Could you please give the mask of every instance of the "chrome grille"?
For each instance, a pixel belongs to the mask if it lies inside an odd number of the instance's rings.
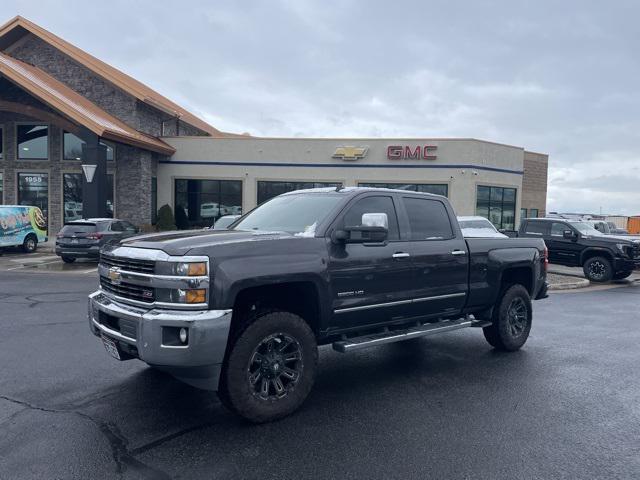
[[[108,267],[118,267],[123,270],[127,271],[152,274],[155,270],[155,261],[149,260],[134,259],[125,257],[117,257],[106,254],[102,254],[99,262]]]
[[[124,298],[135,300],[140,302],[151,303],[155,301],[155,290],[152,288],[133,284],[125,282],[124,281],[117,284],[114,283],[106,277],[102,276],[100,278],[100,284],[103,290],[107,292],[118,296]]]

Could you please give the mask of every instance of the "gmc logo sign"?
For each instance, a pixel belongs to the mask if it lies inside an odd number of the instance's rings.
[[[395,145],[387,147],[387,158],[390,160],[414,159],[435,160],[437,157],[434,152],[437,150],[437,146],[433,145],[415,146],[404,146]]]

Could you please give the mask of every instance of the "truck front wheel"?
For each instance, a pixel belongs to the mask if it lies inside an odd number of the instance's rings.
[[[524,286],[517,284],[505,290],[503,295],[494,308],[491,325],[482,329],[486,340],[490,345],[499,350],[508,351],[515,351],[521,348],[526,341],[529,335],[532,323],[532,309],[531,300],[528,291]]]
[[[613,269],[610,261],[606,258],[597,256],[588,259],[583,266],[583,271],[586,278],[593,282],[607,282],[611,280],[613,276]]]
[[[223,370],[219,393],[224,403],[241,416],[254,423],[261,423],[275,420],[291,414],[301,405],[308,395],[313,385],[317,368],[318,351],[314,333],[306,322],[300,317],[292,313],[281,311],[272,311],[262,315],[258,315],[234,341]]]

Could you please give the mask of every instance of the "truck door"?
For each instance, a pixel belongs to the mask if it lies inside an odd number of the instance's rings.
[[[575,235],[579,234],[569,224],[562,222],[552,222],[549,237],[545,238],[545,242],[548,246],[549,251],[554,253],[550,257],[550,261],[554,263],[569,265],[580,265],[580,255],[583,247],[576,241],[564,238],[564,231],[572,231]]]
[[[468,270],[469,254],[466,243],[459,230],[452,225],[453,211],[447,208],[442,200],[407,195],[402,197],[403,213],[407,222],[410,236],[406,247],[414,267],[413,279],[411,288],[412,306],[412,313],[417,316],[446,315],[459,313],[464,308],[468,287]]]
[[[401,241],[395,205],[392,195],[372,194],[354,199],[336,224],[337,228],[360,225],[363,213],[386,213],[388,220],[388,241],[380,244],[339,244],[329,243],[329,262],[328,269],[331,281],[333,308],[333,318],[332,327],[341,329],[389,321],[393,318],[401,318],[407,315],[408,301],[408,289],[411,282],[412,268],[411,260],[404,250],[406,243]]]

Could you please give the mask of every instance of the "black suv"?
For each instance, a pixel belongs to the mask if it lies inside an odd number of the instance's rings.
[[[549,251],[549,262],[569,266],[582,266],[586,278],[595,282],[607,282],[611,280],[618,280],[628,277],[636,267],[640,265],[640,241],[618,236],[604,234],[598,231],[590,223],[574,220],[551,218],[543,219],[524,219],[521,224],[518,237],[532,237],[544,239]]]

